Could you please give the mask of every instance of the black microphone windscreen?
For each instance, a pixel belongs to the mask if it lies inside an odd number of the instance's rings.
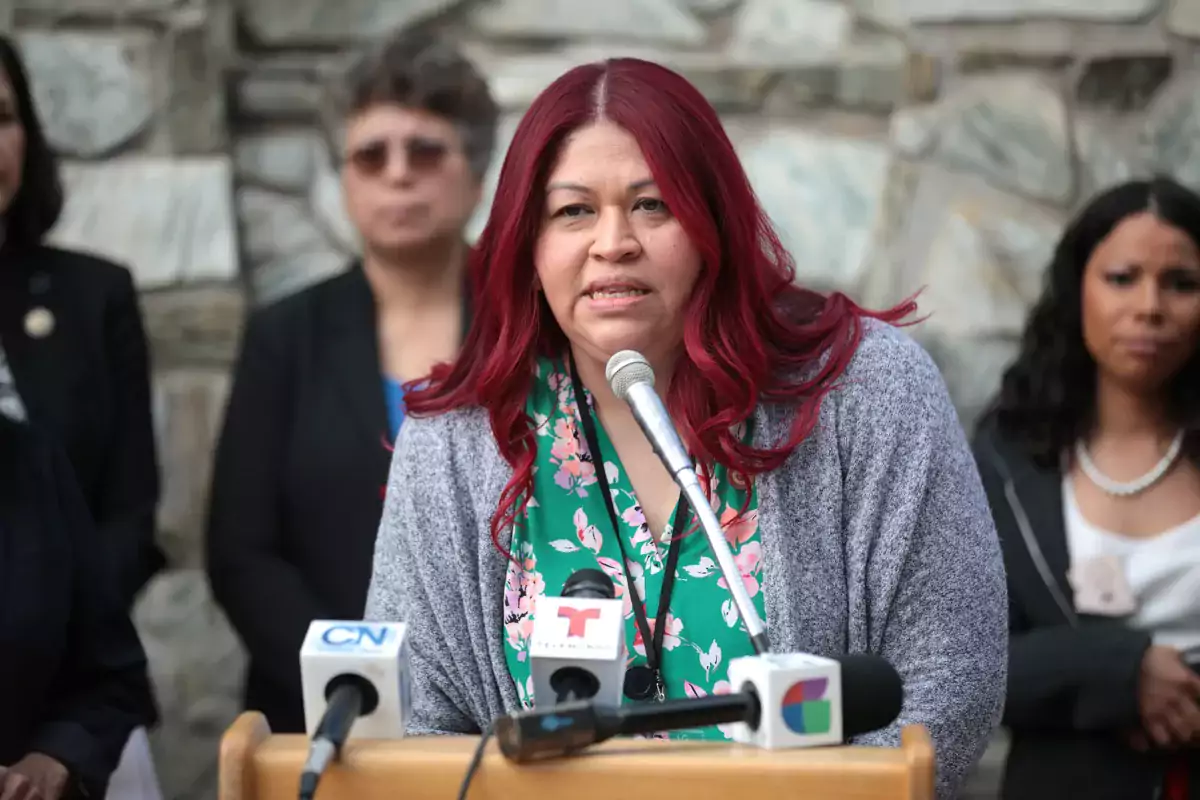
[[[882,657],[871,654],[850,654],[833,657],[841,664],[841,687],[843,726],[843,735],[846,739],[887,727],[899,716],[902,707],[904,693],[902,680],[893,666]]]
[[[615,599],[615,587],[610,577],[599,569],[583,569],[572,573],[564,583],[562,591],[562,597],[580,598]]]

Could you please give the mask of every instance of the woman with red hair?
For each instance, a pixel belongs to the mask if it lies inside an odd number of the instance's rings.
[[[377,544],[366,617],[406,621],[412,638],[413,732],[469,732],[532,701],[528,642],[538,599],[580,568],[602,568],[625,601],[629,663],[625,692],[633,700],[728,692],[727,662],[754,653],[703,535],[694,535],[690,510],[623,401],[613,395],[603,373],[617,350],[637,350],[653,365],[658,391],[707,484],[748,592],[778,652],[878,653],[897,669],[905,683],[905,703],[896,723],[855,742],[895,745],[901,724],[927,725],[937,745],[940,797],[951,797],[999,722],[1007,664],[1005,580],[994,528],[972,457],[943,383],[929,356],[891,325],[913,311],[912,304],[870,315],[839,294],[824,297],[795,285],[793,263],[770,227],[714,109],[691,84],[661,66],[632,58],[573,68],[538,96],[520,124],[503,166],[491,214],[471,263],[473,295],[482,299],[461,356],[407,400],[411,420],[399,437]],[[671,735],[725,738],[716,727]]]

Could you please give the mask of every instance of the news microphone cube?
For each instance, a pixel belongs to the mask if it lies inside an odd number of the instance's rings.
[[[623,697],[626,653],[623,601],[615,599],[543,597],[537,598],[534,623],[529,649],[535,706],[545,709],[557,703],[557,692],[552,685],[552,677],[561,670],[581,670],[594,676],[599,684],[597,693],[593,697],[596,703],[617,706]]]
[[[748,684],[758,696],[761,706],[760,722],[756,731],[743,723],[732,725],[734,741],[767,749],[778,749],[842,744],[843,733],[841,664],[835,660],[807,654],[769,654],[742,657],[731,660],[728,666],[728,678],[734,692],[743,691]]]
[[[373,711],[358,718],[348,734],[352,738],[389,739],[403,737],[411,708],[408,666],[408,646],[403,623],[316,620],[311,623],[300,652],[303,699],[307,734],[312,737],[326,709],[328,687],[342,675],[353,674],[366,679],[378,694],[378,705]]]

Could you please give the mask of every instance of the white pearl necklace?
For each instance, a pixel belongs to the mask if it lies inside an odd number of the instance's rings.
[[[1115,481],[1106,475],[1095,465],[1082,441],[1078,442],[1075,447],[1076,456],[1081,469],[1092,482],[1106,493],[1120,497],[1127,497],[1139,494],[1162,479],[1173,465],[1180,454],[1184,438],[1184,431],[1180,430],[1174,438],[1166,454],[1153,468],[1142,476],[1132,481],[1126,482]]]

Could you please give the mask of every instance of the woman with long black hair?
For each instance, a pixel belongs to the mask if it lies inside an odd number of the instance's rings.
[[[1194,671],[1200,652],[1200,360],[1200,197],[1170,179],[1126,182],[1094,198],[1065,231],[1049,269],[1045,290],[1029,317],[1019,355],[1004,375],[998,398],[982,423],[974,447],[1005,554],[1010,607],[1010,662],[1004,723],[1013,736],[1002,796],[1024,800],[1077,797],[1091,800],[1200,798],[1200,679]]]

